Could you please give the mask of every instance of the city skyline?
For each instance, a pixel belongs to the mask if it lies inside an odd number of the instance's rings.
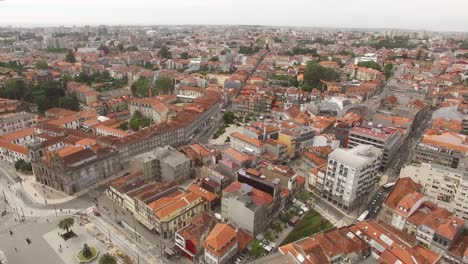
[[[130,1],[113,1],[103,0],[96,2],[86,0],[74,3],[52,0],[29,1],[25,0],[7,0],[0,2],[0,25],[27,26],[31,25],[40,26],[53,26],[62,25],[66,26],[97,25],[101,24],[112,25],[248,25],[309,27],[394,29],[441,31],[468,31],[468,17],[462,12],[468,8],[468,2],[460,0],[451,0],[451,5],[439,6],[439,2],[433,1],[414,1],[408,2],[401,0],[393,1],[392,5],[385,5],[368,0],[362,0],[350,2],[335,0],[324,2],[296,0],[285,2],[250,1],[242,0],[235,2],[231,1],[197,0],[193,1],[177,0],[168,2],[140,0]]]

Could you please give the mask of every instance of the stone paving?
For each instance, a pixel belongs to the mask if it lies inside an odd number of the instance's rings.
[[[72,228],[73,232],[78,236],[69,239],[66,241],[61,238],[57,233],[64,233],[64,231],[57,228],[43,235],[44,239],[56,254],[62,259],[64,263],[77,263],[76,256],[86,242],[90,247],[95,247],[99,252],[99,256],[107,252],[105,245],[100,241],[95,238],[87,231],[85,227],[75,224]],[[97,259],[91,263],[97,263]]]

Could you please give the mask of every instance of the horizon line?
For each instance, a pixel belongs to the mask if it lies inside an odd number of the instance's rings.
[[[16,23],[12,24],[4,23],[0,22],[0,27],[27,28],[36,28],[59,27],[70,27],[99,26],[122,27],[139,27],[164,26],[168,27],[185,26],[201,26],[242,27],[261,27],[284,28],[300,28],[323,29],[334,29],[357,30],[381,31],[388,30],[417,31],[422,31],[434,33],[461,33],[468,34],[468,31],[452,30],[434,30],[421,28],[419,29],[405,28],[383,27],[353,27],[331,26],[317,26],[295,25],[283,25],[261,24],[189,24],[174,24],[170,23],[166,24],[150,24],[140,23],[136,24],[116,23],[103,24],[101,23],[78,24],[56,23],[35,24],[29,23]]]

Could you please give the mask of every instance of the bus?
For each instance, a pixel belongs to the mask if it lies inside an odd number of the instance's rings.
[[[358,222],[360,222],[366,219],[369,213],[369,211],[367,210],[363,212],[357,219]]]
[[[394,186],[396,182],[391,182],[393,183],[388,183],[382,186],[383,190],[389,191],[387,190],[389,190]]]

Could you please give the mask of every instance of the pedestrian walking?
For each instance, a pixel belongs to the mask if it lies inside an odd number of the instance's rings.
[[[14,250],[15,248],[15,252],[18,252],[18,250],[15,246]]]

